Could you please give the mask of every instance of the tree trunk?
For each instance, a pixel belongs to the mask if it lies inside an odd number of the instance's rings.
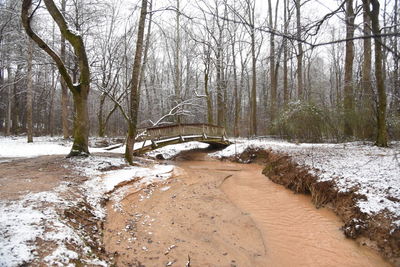
[[[369,139],[373,137],[374,127],[373,128],[374,122],[372,118],[374,106],[373,99],[374,92],[373,92],[371,76],[371,66],[372,62],[371,51],[371,39],[365,38],[363,41],[363,58],[361,75],[362,97],[362,106],[361,113],[363,118],[363,122],[361,126],[361,137]],[[363,4],[363,31],[364,35],[371,35],[370,24],[370,19],[368,14],[369,6],[369,0],[365,0]]]
[[[224,107],[223,88],[223,84],[222,78],[223,80],[222,69],[222,57],[221,38],[219,38],[219,43],[217,48],[216,63],[216,71],[217,101],[217,125],[219,126],[223,126],[224,122]]]
[[[19,78],[21,66],[22,65],[18,64],[17,67],[14,77],[13,86],[12,97],[12,101],[11,118],[12,122],[11,133],[15,135],[18,134],[20,117],[19,119],[19,113],[18,86],[18,82],[17,82]]]
[[[251,45],[252,65],[252,75],[251,96],[251,103],[250,107],[251,111],[250,110],[251,116],[251,122],[250,135],[252,136],[257,135],[257,98],[256,85],[257,87],[256,80],[256,65],[255,44],[255,34],[254,25],[251,25]]]
[[[55,77],[55,73],[54,68],[55,67],[51,66],[51,87],[49,109],[49,115],[48,120],[49,126],[49,130],[48,134],[52,137],[53,137],[54,133],[55,118],[54,106],[55,90],[56,92],[55,82],[56,84]]]
[[[353,119],[354,114],[353,99],[353,70],[354,48],[354,42],[352,39],[354,36],[354,22],[355,16],[353,8],[353,0],[346,0],[346,43],[345,58],[344,67],[345,71],[344,84],[344,133],[345,137],[349,137],[353,136]]]
[[[139,99],[138,101],[140,104],[140,99],[141,93],[140,95],[141,90],[141,86],[144,80],[145,85],[145,89],[147,98],[149,104],[151,103],[149,93],[149,91],[146,84],[147,84],[144,78],[147,63],[148,53],[150,46],[151,29],[152,23],[152,15],[153,17],[152,8],[152,0],[148,1],[149,9],[149,20],[148,18],[149,23],[148,24],[146,37],[144,50],[143,55],[143,60],[140,72],[139,79],[138,89],[139,93],[138,95]],[[151,119],[151,110],[150,108],[149,116]]]
[[[239,136],[239,130],[240,110],[240,105],[238,91],[237,71],[236,63],[235,44],[236,40],[234,39],[232,42],[232,49],[233,69],[233,73],[234,85],[233,83],[234,89],[234,103],[235,107],[234,114],[234,136],[237,137]]]
[[[377,130],[376,145],[382,147],[387,147],[387,143],[386,114],[386,95],[384,82],[382,62],[382,38],[378,35],[380,34],[379,17],[379,10],[380,6],[378,0],[370,0],[373,9],[368,12],[371,19],[372,31],[374,35],[375,55],[375,75],[377,87],[378,95],[377,120]],[[364,2],[367,0],[363,0]]]
[[[139,103],[138,88],[142,57],[145,22],[147,10],[147,0],[142,0],[142,4],[137,35],[136,48],[133,68],[132,72],[132,76],[130,102],[130,108],[128,124],[128,133],[127,137],[125,154],[125,158],[129,164],[133,164],[133,152],[136,134],[137,128],[136,130],[137,125],[138,111]]]
[[[100,137],[104,137],[105,135],[105,125],[103,113],[104,111],[104,105],[106,97],[106,94],[102,93],[100,96],[99,111],[97,115],[98,119],[98,136]]]
[[[297,30],[296,34],[298,50],[297,53],[297,89],[298,99],[302,100],[303,98],[303,50],[301,40],[301,12],[300,10],[301,6],[300,1],[302,0],[295,0],[296,10],[296,24]]]
[[[271,90],[270,111],[270,122],[271,122],[270,126],[274,125],[271,123],[275,120],[277,109],[277,79],[276,81],[277,76],[275,74],[275,45],[274,34],[271,33],[270,36],[270,86]],[[272,7],[271,0],[268,0],[269,20],[269,27],[274,30],[273,19]]]
[[[207,107],[207,121],[209,124],[213,124],[213,118],[212,101],[211,96],[208,88],[209,80],[209,63],[210,62],[206,63],[208,65],[206,68],[205,66],[204,75],[204,88],[206,97]]]
[[[89,85],[81,86],[80,92],[73,93],[73,97],[75,109],[73,136],[74,140],[72,148],[70,153],[68,157],[74,156],[85,155],[89,154],[88,146],[89,126],[89,120],[87,102],[89,87]]]
[[[287,39],[283,37],[283,47],[284,51],[283,66],[283,95],[284,105],[285,107],[288,103],[289,99],[288,94],[288,69],[287,64],[288,58],[288,54]],[[288,32],[288,28],[287,13],[287,0],[284,0],[284,35],[286,36]]]
[[[0,66],[0,88],[4,88],[3,87],[4,85],[4,71],[3,66]],[[7,124],[7,111],[5,108],[5,111],[0,119],[0,131],[3,127],[2,123],[3,123],[2,119],[4,118],[5,127]],[[0,38],[0,48],[2,41],[0,36]],[[6,134],[6,128],[4,128],[4,134]],[[1,65],[3,62],[4,61],[0,61]],[[6,107],[7,103],[7,101],[5,104]],[[5,90],[7,88],[5,87],[4,87]],[[1,32],[0,34],[1,36]]]
[[[177,5],[176,16],[176,36],[175,57],[175,105],[179,104],[182,101],[181,96],[181,89],[182,85],[181,81],[180,62],[180,41],[181,43],[180,36],[180,0],[176,0]],[[179,125],[181,122],[181,116],[177,114],[176,119],[176,121]]]
[[[32,82],[33,77],[32,76],[33,54],[33,47],[32,40],[28,39],[28,50],[27,71],[27,90],[26,101],[27,123],[27,142],[32,144],[33,140],[33,126],[32,117],[33,113],[32,106],[32,95],[33,93]]]
[[[11,134],[11,123],[12,105],[12,87],[10,83],[11,79],[10,80],[11,74],[11,68],[7,68],[7,73],[8,77],[7,82],[8,82],[7,89],[7,100],[8,98],[7,105],[7,109],[6,124],[6,128],[5,135],[8,136]]]
[[[69,133],[68,112],[68,89],[63,77],[60,78],[61,88],[61,95],[62,117],[62,126],[63,136],[64,140],[69,138]],[[61,59],[65,65],[66,63],[66,41],[64,35],[61,35],[61,49],[60,53]],[[66,4],[67,0],[62,0],[61,3],[61,11],[64,16],[65,16]]]
[[[393,91],[394,96],[393,105],[395,114],[400,117],[400,94],[399,73],[399,58],[395,56],[393,56],[393,61],[394,66],[393,79],[394,93]],[[396,34],[398,31],[398,8],[399,8],[398,4],[398,0],[395,0],[394,11],[394,28],[393,30]],[[395,54],[398,54],[398,38],[395,38],[394,42],[394,46],[393,49]]]

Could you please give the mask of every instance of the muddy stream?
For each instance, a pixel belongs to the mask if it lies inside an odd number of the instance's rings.
[[[211,172],[222,173],[226,176],[220,188],[240,210],[251,217],[260,231],[264,242],[266,257],[263,265],[268,266],[391,266],[382,259],[376,252],[351,240],[345,238],[340,230],[341,221],[333,212],[325,208],[317,209],[311,202],[309,196],[296,194],[274,183],[262,174],[262,166],[254,164],[241,164],[216,161],[201,153],[197,153],[188,161],[182,161],[176,164],[186,170],[191,175],[200,175]]]
[[[185,266],[189,260],[191,266],[222,266],[227,267],[252,266],[391,266],[374,251],[351,240],[346,239],[340,230],[341,222],[332,211],[325,209],[315,209],[308,196],[294,194],[280,185],[275,184],[262,174],[262,166],[253,164],[240,164],[229,162],[222,162],[208,158],[207,151],[191,151],[181,155],[173,161],[167,162],[176,166],[172,178],[141,191],[125,189],[124,197],[118,201],[110,201],[107,205],[108,214],[104,234],[106,251],[116,256],[116,266]]]

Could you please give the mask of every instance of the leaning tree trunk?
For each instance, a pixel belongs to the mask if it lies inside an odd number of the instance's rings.
[[[139,81],[139,77],[141,70],[141,66],[143,46],[144,34],[145,22],[147,10],[147,0],[142,0],[142,4],[139,22],[134,63],[132,73],[131,91],[130,102],[130,107],[128,125],[128,132],[127,137],[125,154],[125,158],[129,164],[133,164],[133,152],[136,134],[137,128],[137,123],[139,103],[139,93],[138,89],[140,80]]]
[[[81,155],[86,156],[89,154],[88,145],[89,123],[87,102],[90,86],[90,71],[85,48],[82,36],[69,28],[67,23],[64,17],[58,9],[53,0],[44,0],[45,5],[52,18],[57,24],[61,33],[70,43],[74,49],[80,71],[79,82],[78,84],[74,84],[65,64],[65,63],[55,51],[49,47],[49,45],[35,33],[31,27],[31,21],[34,14],[30,14],[30,10],[32,6],[32,0],[23,0],[21,12],[21,18],[24,29],[30,38],[37,43],[40,48],[44,51],[54,60],[65,83],[72,93],[74,101],[76,114],[75,114],[73,135],[74,139],[73,145],[68,157]]]

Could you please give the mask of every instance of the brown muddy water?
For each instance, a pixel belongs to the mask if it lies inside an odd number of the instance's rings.
[[[214,173],[219,176],[222,172],[227,177],[219,187],[240,210],[251,217],[260,231],[265,244],[266,256],[264,266],[391,266],[375,252],[367,247],[360,245],[352,240],[346,239],[340,229],[342,224],[339,218],[331,211],[325,208],[321,209],[316,209],[308,196],[296,194],[272,182],[261,173],[263,167],[255,164],[240,164],[229,162],[221,162],[207,158],[204,153],[198,153],[182,160],[178,160],[175,164],[184,169],[192,175],[198,175]]]

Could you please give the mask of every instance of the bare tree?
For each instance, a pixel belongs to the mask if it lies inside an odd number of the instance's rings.
[[[87,102],[90,86],[90,73],[89,66],[84,43],[81,35],[77,32],[69,28],[65,18],[52,0],[43,0],[51,16],[57,24],[63,36],[70,42],[74,49],[77,60],[79,64],[80,73],[79,78],[79,83],[74,83],[63,61],[55,51],[33,31],[31,24],[32,18],[35,13],[37,7],[30,14],[30,10],[32,6],[32,0],[23,0],[21,15],[22,23],[28,36],[45,52],[55,61],[60,73],[69,89],[72,92],[75,106],[74,131],[73,135],[74,139],[73,145],[71,151],[68,156],[89,155],[88,145],[89,125],[88,109]]]

